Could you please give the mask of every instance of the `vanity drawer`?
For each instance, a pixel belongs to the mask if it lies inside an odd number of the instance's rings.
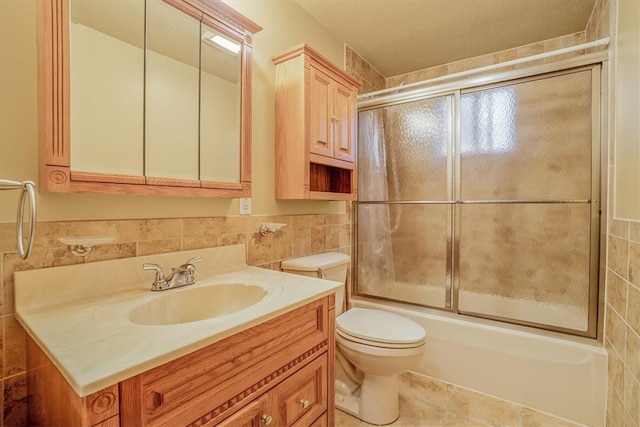
[[[328,373],[327,354],[325,353],[284,381],[270,392],[270,399],[273,403],[273,407],[278,418],[277,426],[293,426],[306,427],[310,425],[327,410],[327,393]]]
[[[333,317],[333,295],[313,302],[190,354],[122,382],[119,389],[124,400],[121,404],[121,418],[123,426],[187,426],[216,425],[245,407],[253,400],[277,386],[291,380],[292,388],[311,393],[314,404],[326,391],[327,365],[326,353],[333,344]],[[296,419],[305,419],[307,426],[327,408],[318,411],[310,406],[303,411],[296,410],[293,394],[285,411]],[[320,375],[324,375],[323,386],[314,386],[309,390],[304,381],[320,381]],[[322,367],[317,367],[317,358],[324,353]],[[307,419],[306,414],[312,410],[318,414]],[[297,374],[302,374],[305,379],[296,381]]]

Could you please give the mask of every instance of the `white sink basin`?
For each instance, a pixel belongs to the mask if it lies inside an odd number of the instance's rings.
[[[258,303],[267,295],[267,291],[258,285],[232,284],[221,284],[202,287],[186,288],[164,291],[165,293],[150,301],[140,304],[130,311],[129,318],[133,323],[148,325],[164,325],[186,323],[199,321],[234,313]]]

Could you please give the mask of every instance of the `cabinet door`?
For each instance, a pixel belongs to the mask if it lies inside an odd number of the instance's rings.
[[[273,419],[271,415],[268,414],[268,409],[267,405],[268,399],[266,395],[261,396],[263,397],[257,399],[239,411],[237,413],[218,424],[214,423],[210,426],[217,425],[220,427],[258,427],[271,424]],[[209,427],[209,424],[205,424],[201,427]],[[213,423],[216,420],[212,420]]]
[[[328,75],[310,66],[309,97],[310,97],[308,106],[309,134],[310,152],[329,157],[333,157],[333,122],[331,119],[333,114],[332,95],[332,80]]]
[[[327,354],[325,353],[293,375],[275,388],[270,394],[273,403],[270,405],[277,414],[277,426],[287,427],[292,426],[301,427],[308,426],[327,410],[328,394],[328,379]]]
[[[331,117],[334,129],[334,140],[333,138],[334,149],[333,156],[337,159],[353,162],[355,158],[354,148],[356,136],[356,100],[352,90],[348,87],[335,82],[333,94],[333,113]]]

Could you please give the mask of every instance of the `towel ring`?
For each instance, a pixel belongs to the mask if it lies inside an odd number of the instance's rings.
[[[17,247],[18,253],[21,259],[26,259],[29,255],[32,249],[35,240],[36,218],[35,182],[29,181],[19,182],[0,179],[0,190],[22,189],[22,191],[18,205],[16,224]],[[26,251],[25,249],[23,233],[24,212],[27,198],[29,201],[30,207],[29,230]]]

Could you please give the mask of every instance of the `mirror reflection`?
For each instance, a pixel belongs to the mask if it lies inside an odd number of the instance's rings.
[[[71,0],[69,33],[70,53],[70,119],[70,137],[73,142],[70,161],[72,170],[108,174],[143,175],[144,29],[144,1],[107,2],[103,1]]]
[[[201,87],[200,136],[201,180],[219,182],[240,182],[240,145],[236,143],[240,141],[241,57],[241,42],[204,24],[201,30]]]
[[[241,183],[241,89],[243,40],[229,33],[219,24],[206,17],[204,23],[163,0],[108,1],[104,0],[70,0],[70,68],[71,170],[84,172],[147,177],[147,183],[161,184],[163,180],[186,180],[188,186],[198,186],[197,181]]]
[[[151,177],[159,177],[189,180],[198,180],[199,71],[199,46],[200,22],[161,0],[147,0],[146,44],[145,105],[145,175]]]

